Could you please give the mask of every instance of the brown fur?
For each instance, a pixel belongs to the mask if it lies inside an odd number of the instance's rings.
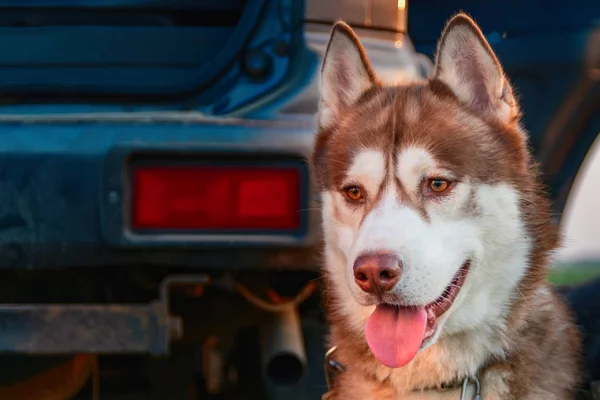
[[[491,359],[487,365],[481,365],[480,373],[484,400],[560,400],[573,399],[579,371],[578,364],[580,336],[564,304],[553,293],[545,297],[533,297],[519,302],[510,316],[514,324],[509,331],[502,333],[504,346],[507,350],[507,359]],[[416,357],[412,363],[398,370],[393,370],[383,366],[376,361],[367,346],[362,332],[357,332],[348,326],[347,322],[336,317],[335,310],[329,310],[331,327],[330,344],[338,346],[334,359],[346,366],[347,372],[339,376],[335,383],[333,399],[391,399],[411,399],[409,392],[436,388],[443,384],[460,382],[465,376],[463,371],[457,371],[453,364],[455,357],[459,357],[461,352],[468,352],[469,345],[458,336],[446,341],[439,341]],[[438,394],[431,390],[428,398],[437,398]],[[329,306],[336,303],[330,299]]]
[[[501,121],[459,102],[445,83],[434,78],[428,81],[393,87],[384,87],[374,80],[373,86],[331,126],[319,129],[312,161],[316,179],[321,190],[340,190],[352,157],[358,150],[367,148],[380,150],[392,158],[399,148],[414,145],[426,149],[439,160],[445,160],[458,179],[468,179],[480,183],[506,182],[519,189],[522,200],[520,207],[529,235],[533,241],[529,267],[518,287],[519,294],[510,306],[505,331],[492,333],[504,349],[505,357],[490,358],[479,370],[485,400],[572,400],[577,379],[580,338],[567,309],[546,280],[550,252],[557,247],[558,234],[551,220],[550,205],[540,183],[533,160],[527,149],[526,137],[519,125],[517,108],[508,85],[505,93],[513,104],[512,114],[508,120]],[[369,350],[362,331],[357,331],[346,319],[335,312],[339,299],[335,298],[335,290],[326,289],[327,305],[331,328],[330,345],[337,345],[336,359],[347,367],[347,372],[337,378],[332,399],[459,399],[458,392],[419,394],[414,392],[438,387],[442,384],[460,382],[468,373],[455,366],[455,360],[468,354],[470,342],[460,335],[442,339],[418,355],[410,364],[395,370],[383,366],[377,362]],[[424,214],[423,199],[409,196],[398,181],[399,197]],[[360,45],[350,30],[342,25],[341,30]],[[367,201],[376,202],[379,194],[368,194]],[[476,213],[474,202],[469,205],[466,214]],[[333,284],[326,278],[327,286]]]

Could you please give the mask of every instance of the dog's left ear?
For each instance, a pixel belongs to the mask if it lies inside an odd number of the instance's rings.
[[[465,14],[458,14],[449,21],[444,30],[438,46],[434,78],[446,84],[458,98],[462,102],[473,108],[489,116],[497,118],[503,122],[510,122],[518,118],[519,111],[510,86],[503,72],[501,65],[481,31],[474,21]]]
[[[338,121],[343,113],[353,106],[360,96],[369,89],[379,84],[372,67],[367,58],[366,53],[358,38],[350,26],[341,21],[334,24],[323,62],[321,72],[321,100],[318,115],[319,126],[323,128],[332,125]]]

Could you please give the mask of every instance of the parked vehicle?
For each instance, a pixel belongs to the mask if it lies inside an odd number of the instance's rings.
[[[404,31],[406,12],[387,1],[369,11],[355,1],[308,2],[285,0],[168,0],[55,0],[22,2],[0,1],[0,45],[1,132],[0,261],[2,280],[0,315],[1,370],[0,399],[35,397],[38,390],[52,391],[59,400],[80,392],[79,398],[125,399],[255,398],[318,399],[325,388],[323,335],[324,325],[317,293],[319,225],[306,159],[312,145],[317,96],[315,79],[332,22],[341,17],[364,27],[360,32],[379,71],[390,79],[427,73],[431,61],[415,53]],[[271,303],[300,293],[297,308]],[[255,298],[271,296],[267,306]]]
[[[318,69],[332,22],[343,18],[356,28],[379,75],[390,81],[429,74],[434,37],[453,9],[464,8],[480,21],[521,96],[533,142],[560,212],[575,174],[600,125],[595,111],[599,94],[598,34],[593,22],[600,13],[600,6],[569,3],[569,17],[562,2],[545,2],[543,10],[516,2],[411,1],[408,15],[405,1],[301,0],[0,0],[0,133],[0,288],[0,371],[0,399],[22,399],[39,389],[52,390],[56,398],[149,399],[318,399],[325,390],[323,335],[326,331],[317,290],[319,246],[318,205],[313,198],[306,158],[312,148]]]

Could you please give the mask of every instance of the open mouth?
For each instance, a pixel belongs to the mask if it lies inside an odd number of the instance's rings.
[[[437,319],[443,315],[452,305],[460,291],[466,279],[470,265],[470,261],[466,261],[461,267],[451,282],[446,288],[441,296],[433,302],[428,304],[424,307],[427,313],[427,322],[424,341],[434,335],[437,325]]]
[[[460,291],[466,279],[470,266],[470,261],[466,261],[461,267],[439,298],[429,304],[418,306],[399,306],[382,303],[378,305],[367,321],[365,332],[368,345],[375,356],[382,364],[392,368],[397,368],[405,365],[410,362],[421,348],[427,345],[428,340],[436,334],[438,319],[449,310]]]

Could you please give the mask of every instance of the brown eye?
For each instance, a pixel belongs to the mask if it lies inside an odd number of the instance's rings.
[[[345,188],[345,194],[348,199],[354,201],[362,200],[363,198],[363,193],[361,189],[357,186],[352,186]]]
[[[429,182],[428,186],[430,190],[436,193],[441,193],[448,189],[448,188],[450,184],[448,181],[441,179],[430,179]]]

